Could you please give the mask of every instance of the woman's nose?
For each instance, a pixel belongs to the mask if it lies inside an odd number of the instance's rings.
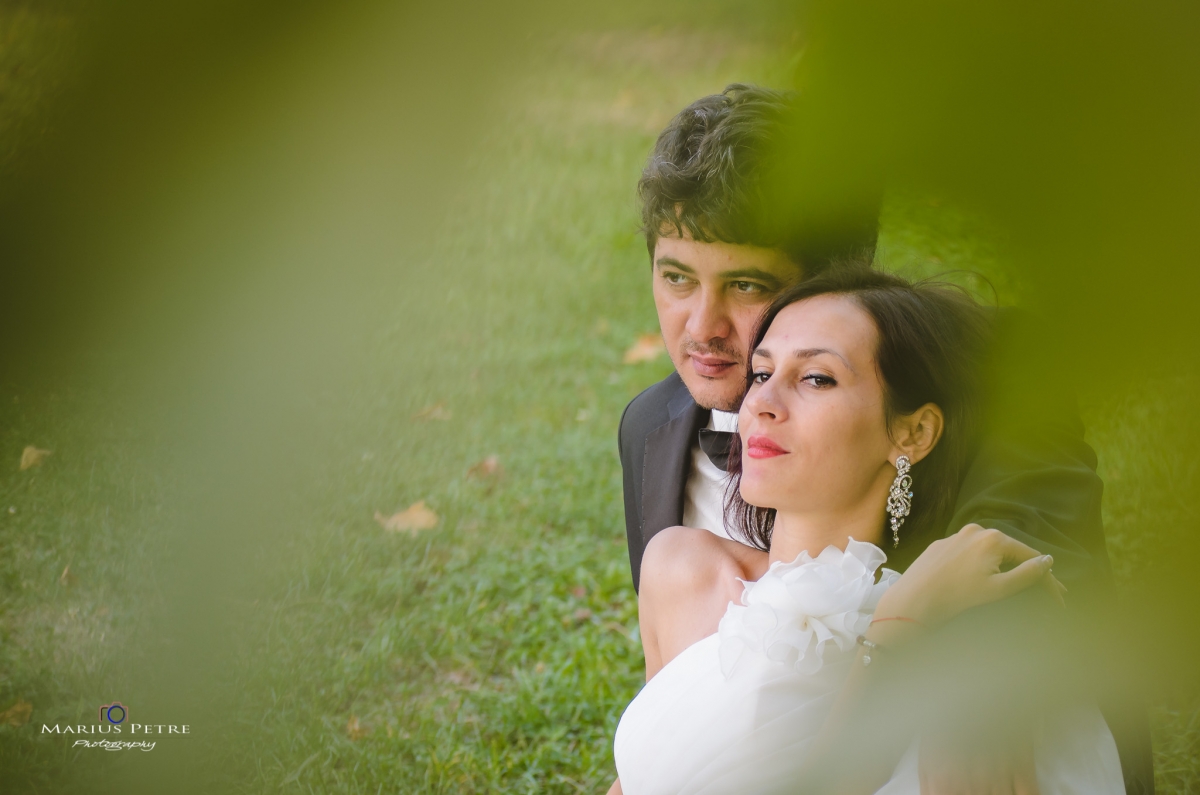
[[[776,420],[786,419],[786,411],[782,403],[779,399],[772,381],[768,379],[765,383],[755,386],[748,394],[745,401],[746,406],[754,416]]]

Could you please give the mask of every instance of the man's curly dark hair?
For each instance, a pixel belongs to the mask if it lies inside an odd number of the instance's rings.
[[[845,241],[838,241],[837,251],[813,253],[794,235],[798,226],[781,217],[777,199],[773,200],[764,177],[785,142],[796,108],[796,94],[741,83],[729,85],[722,93],[700,98],[681,111],[660,134],[637,186],[642,205],[642,229],[651,259],[659,236],[687,234],[700,242],[723,242],[783,249],[811,275],[820,263],[812,261],[838,258],[851,254],[868,258],[874,247],[876,218],[867,219]]]

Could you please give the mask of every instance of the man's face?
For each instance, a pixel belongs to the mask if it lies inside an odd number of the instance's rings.
[[[662,334],[675,366],[694,399],[704,408],[735,411],[745,387],[745,365],[754,328],[763,309],[780,290],[801,278],[801,269],[781,250],[719,242],[705,243],[686,237],[658,237],[653,266],[653,292]]]

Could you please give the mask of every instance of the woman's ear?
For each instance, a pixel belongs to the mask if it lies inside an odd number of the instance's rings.
[[[892,436],[894,440],[897,455],[905,455],[914,464],[926,457],[938,443],[944,428],[944,416],[940,407],[932,403],[927,403],[911,414],[895,418],[893,423]]]

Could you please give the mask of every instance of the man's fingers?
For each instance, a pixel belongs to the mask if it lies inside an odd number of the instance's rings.
[[[1006,598],[1026,589],[1042,580],[1049,572],[1053,564],[1053,558],[1047,554],[1029,559],[1007,572],[995,575],[991,579],[998,592],[997,598]]]

